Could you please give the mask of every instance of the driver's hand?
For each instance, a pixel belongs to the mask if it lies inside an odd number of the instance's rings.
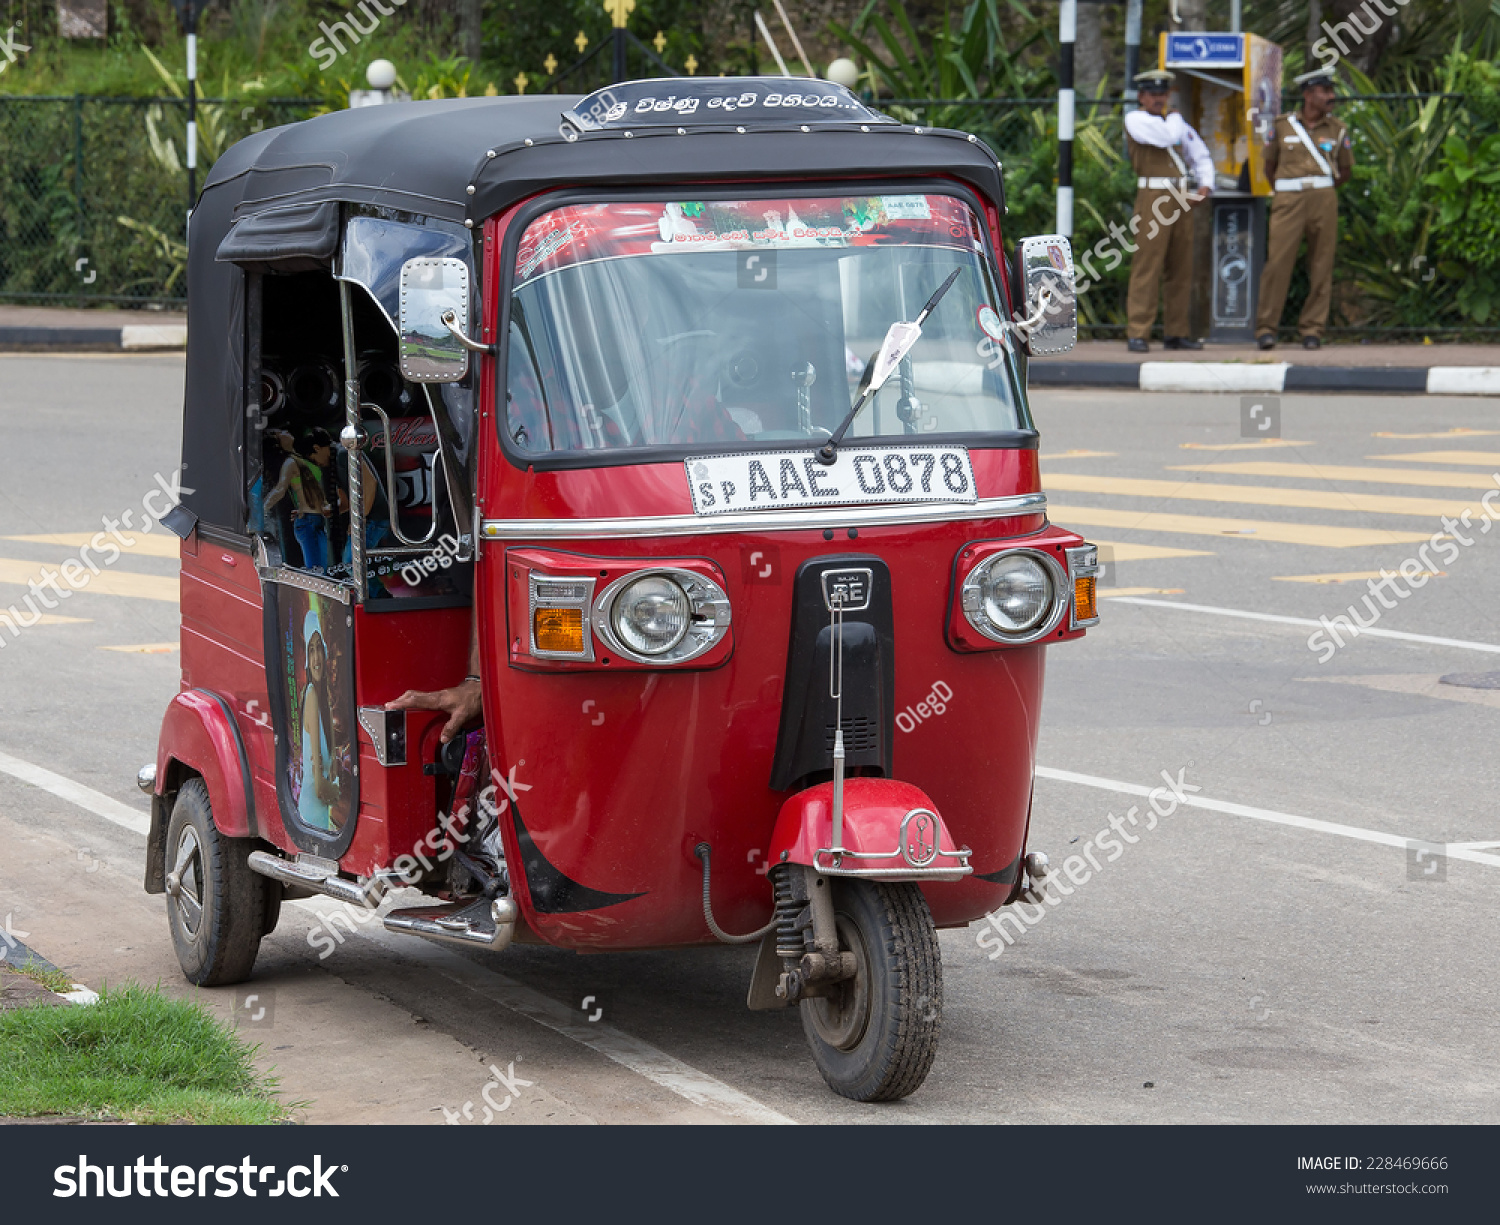
[[[482,712],[482,691],[479,681],[466,680],[459,685],[434,692],[409,690],[384,706],[389,710],[436,710],[448,714],[449,718],[440,735],[440,741],[445,744],[451,741],[466,724],[478,718]]]

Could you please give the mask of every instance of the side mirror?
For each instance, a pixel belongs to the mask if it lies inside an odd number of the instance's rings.
[[[403,263],[400,273],[399,323],[399,363],[402,375],[411,382],[445,383],[461,381],[468,372],[469,350],[461,338],[467,334],[469,307],[469,273],[464,261],[452,258],[412,258]]]
[[[1076,280],[1070,240],[1060,234],[1021,238],[1016,247],[1014,288],[1020,291],[1024,305],[1025,318],[1017,324],[1030,354],[1035,355],[1067,352],[1075,347],[1077,340]]]

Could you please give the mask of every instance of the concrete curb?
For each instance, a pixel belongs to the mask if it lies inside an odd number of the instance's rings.
[[[1270,394],[1329,391],[1405,394],[1466,395],[1500,395],[1500,367],[1433,367],[1429,368],[1297,366],[1289,363],[1142,362],[1132,363],[1033,361],[1029,367],[1029,385],[1042,388],[1124,388],[1141,391]]]
[[[0,326],[0,352],[28,352],[47,351],[98,352],[180,350],[186,346],[186,326],[179,324],[129,325],[111,328]]]

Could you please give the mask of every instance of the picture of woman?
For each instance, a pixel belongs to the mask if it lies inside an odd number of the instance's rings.
[[[297,806],[303,823],[314,829],[332,832],[342,826],[342,817],[335,823],[334,811],[341,794],[339,762],[335,750],[328,651],[317,610],[309,609],[303,621],[306,681],[299,704],[301,720],[301,788]]]

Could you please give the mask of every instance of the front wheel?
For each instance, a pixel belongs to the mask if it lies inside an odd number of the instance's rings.
[[[187,781],[176,796],[167,833],[167,909],[173,943],[184,975],[197,986],[216,986],[241,982],[250,976],[262,936],[272,918],[266,895],[267,880],[249,869],[247,862],[251,840],[224,838],[214,826],[207,788],[200,778]]]
[[[800,1007],[803,1026],[816,1063],[826,1082],[837,1094],[859,1101],[892,1101],[911,1094],[923,1084],[935,1057],[941,1020],[942,986],[940,951],[930,912],[920,889],[914,884],[887,884],[847,879],[838,880],[834,895],[835,922],[841,950],[854,953],[857,968],[854,977],[832,985],[829,996],[803,1000]]]

